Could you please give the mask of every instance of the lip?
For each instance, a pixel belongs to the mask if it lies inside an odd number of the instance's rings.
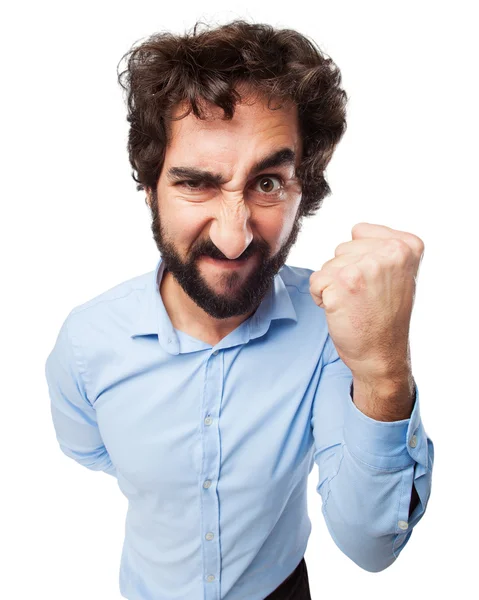
[[[238,261],[220,260],[212,258],[204,255],[201,259],[210,264],[220,267],[228,269],[240,269],[246,265],[250,263],[251,256],[246,259],[239,262]]]

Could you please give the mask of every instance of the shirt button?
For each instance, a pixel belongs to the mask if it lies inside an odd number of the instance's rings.
[[[209,425],[208,426],[212,424],[213,420],[210,416],[209,416],[204,419],[204,421],[205,425]]]
[[[203,485],[204,488],[206,489],[210,487],[211,483],[211,481],[210,480],[206,480]]]
[[[417,444],[417,439],[416,435],[413,435],[410,440],[409,445],[413,448],[415,448]]]
[[[206,539],[208,540],[212,540],[214,538],[214,534],[212,532],[208,532],[205,536]]]
[[[213,352],[213,356],[214,354],[215,356],[219,354],[217,353],[220,351],[216,350]]]
[[[398,527],[403,530],[406,530],[408,527],[408,523],[404,521],[400,520],[399,522],[398,520]]]
[[[207,581],[210,582],[214,581],[215,577],[214,575],[208,575],[206,578]]]

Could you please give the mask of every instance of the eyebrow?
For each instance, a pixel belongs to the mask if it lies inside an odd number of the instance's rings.
[[[226,183],[227,180],[220,174],[192,167],[180,166],[182,167],[171,167],[167,172],[167,177],[168,181],[173,182],[184,178],[187,179],[200,180],[209,184],[218,185]],[[256,162],[252,167],[251,174],[254,175],[268,168],[291,165],[295,166],[296,154],[294,150],[286,147],[275,151]]]

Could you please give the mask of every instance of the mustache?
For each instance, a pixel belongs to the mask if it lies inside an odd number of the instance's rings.
[[[238,257],[234,259],[228,259],[219,249],[214,246],[207,246],[209,247],[199,248],[195,251],[192,261],[193,262],[197,259],[203,256],[206,256],[214,259],[218,259],[236,261],[246,260],[259,251],[262,254],[266,253],[267,255],[267,250],[263,251],[259,248],[250,246]]]

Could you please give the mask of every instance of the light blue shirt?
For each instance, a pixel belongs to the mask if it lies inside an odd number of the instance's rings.
[[[304,556],[311,528],[307,505],[307,480],[315,462],[319,468],[317,489],[327,527],[338,548],[361,568],[375,573],[392,564],[408,542],[415,524],[423,517],[430,495],[434,448],[421,422],[418,389],[411,418],[393,422],[376,421],[362,413],[351,400],[352,373],[338,356],[328,332],[324,310],[315,304],[308,289],[311,269],[283,266],[256,312],[214,346],[173,328],[157,286],[165,268],[160,256],[155,270],[126,281],[72,309],[62,324],[56,343],[45,364],[54,426],[61,451],[85,467],[114,475],[128,503],[119,577],[121,595],[130,600],[263,600],[292,572]],[[409,517],[409,508],[413,483],[421,500]]]

